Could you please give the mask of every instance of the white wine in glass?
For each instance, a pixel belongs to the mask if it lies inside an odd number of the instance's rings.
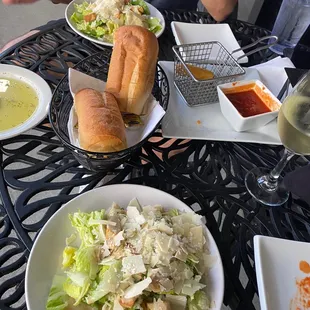
[[[284,146],[288,149],[292,151],[296,154],[305,155],[310,155],[310,97],[306,96],[296,95],[292,95],[287,97],[279,113],[278,120],[278,130],[280,138]]]
[[[280,138],[285,148],[284,153],[280,161],[275,168],[271,171],[265,168],[255,168],[248,172],[245,178],[245,184],[249,192],[257,201],[270,206],[279,206],[286,202],[289,196],[289,192],[285,189],[281,173],[290,159],[295,155],[310,155],[310,71],[297,83],[292,92],[284,101],[279,112],[278,121],[278,130]]]

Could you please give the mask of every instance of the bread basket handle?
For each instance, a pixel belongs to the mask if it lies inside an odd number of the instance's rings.
[[[273,35],[268,35],[270,36],[265,36],[260,38],[256,41],[250,44],[240,48],[233,51],[232,51],[231,55],[232,55],[240,51],[243,51],[250,48],[255,46],[263,41],[273,39],[273,40],[271,43],[269,40],[269,43],[263,46],[258,47],[248,52],[247,52],[243,55],[240,56],[236,59],[238,63],[238,61],[243,58],[253,54],[259,51],[267,49],[272,46],[276,44],[278,41],[278,37]]]

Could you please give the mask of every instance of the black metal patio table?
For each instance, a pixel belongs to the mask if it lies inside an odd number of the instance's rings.
[[[159,131],[121,167],[109,172],[91,172],[81,167],[68,150],[64,148],[50,127],[47,119],[34,129],[16,137],[0,142],[0,309],[26,309],[24,298],[24,284],[25,268],[34,239],[51,215],[65,203],[81,193],[98,186],[123,182],[148,185],[170,193],[183,201],[206,219],[207,225],[214,237],[221,253],[225,274],[225,293],[224,304],[232,309],[245,310],[257,309],[257,286],[254,266],[253,235],[259,234],[304,241],[310,241],[310,218],[309,205],[302,200],[291,197],[284,206],[275,208],[266,207],[255,202],[246,191],[243,180],[246,172],[256,166],[273,167],[280,158],[283,147],[257,144],[187,140],[171,140],[162,138]],[[63,19],[53,24],[49,24],[39,33],[28,38],[0,54],[0,63],[18,65],[34,71],[43,77],[53,90],[68,69],[87,57],[101,50],[101,47],[78,36],[67,25]],[[178,21],[200,23],[214,23],[213,19],[207,14],[195,12],[163,11],[167,27],[160,40],[160,60],[172,60],[173,56],[171,48],[175,43],[170,27],[170,21]],[[229,21],[231,28],[242,46],[268,34],[268,31],[240,21]],[[301,157],[297,157],[289,163],[286,171],[290,171],[306,164],[306,160]],[[265,61],[270,55],[262,53],[251,55],[248,66]]]

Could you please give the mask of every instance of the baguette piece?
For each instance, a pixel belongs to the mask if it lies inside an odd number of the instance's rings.
[[[156,36],[148,30],[139,26],[122,26],[116,31],[114,41],[114,46],[111,58],[107,81],[106,90],[114,95],[118,102],[121,112],[134,113],[132,114],[141,115],[145,104],[151,93],[154,83],[156,66],[158,54],[158,42]]]
[[[106,92],[101,93],[93,89],[82,89],[75,95],[74,104],[78,120],[78,124],[79,140],[81,148],[93,152],[113,152],[122,150],[128,147],[127,146],[124,123],[116,100],[114,96]]]

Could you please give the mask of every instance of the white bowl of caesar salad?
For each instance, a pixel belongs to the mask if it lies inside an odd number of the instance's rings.
[[[200,217],[181,201],[166,193],[156,189],[139,185],[122,184],[105,186],[85,193],[70,201],[54,214],[41,231],[33,246],[27,265],[25,287],[27,310],[83,309],[110,310],[132,309],[139,310],[193,310],[221,309],[224,291],[224,281],[222,261],[214,239]]]
[[[95,43],[107,46],[113,46],[113,35],[116,29],[124,25],[134,25],[146,28],[155,34],[157,38],[162,34],[165,28],[165,21],[163,15],[153,6],[143,0],[73,0],[66,8],[65,17],[68,24],[72,29],[75,32],[81,36]]]

